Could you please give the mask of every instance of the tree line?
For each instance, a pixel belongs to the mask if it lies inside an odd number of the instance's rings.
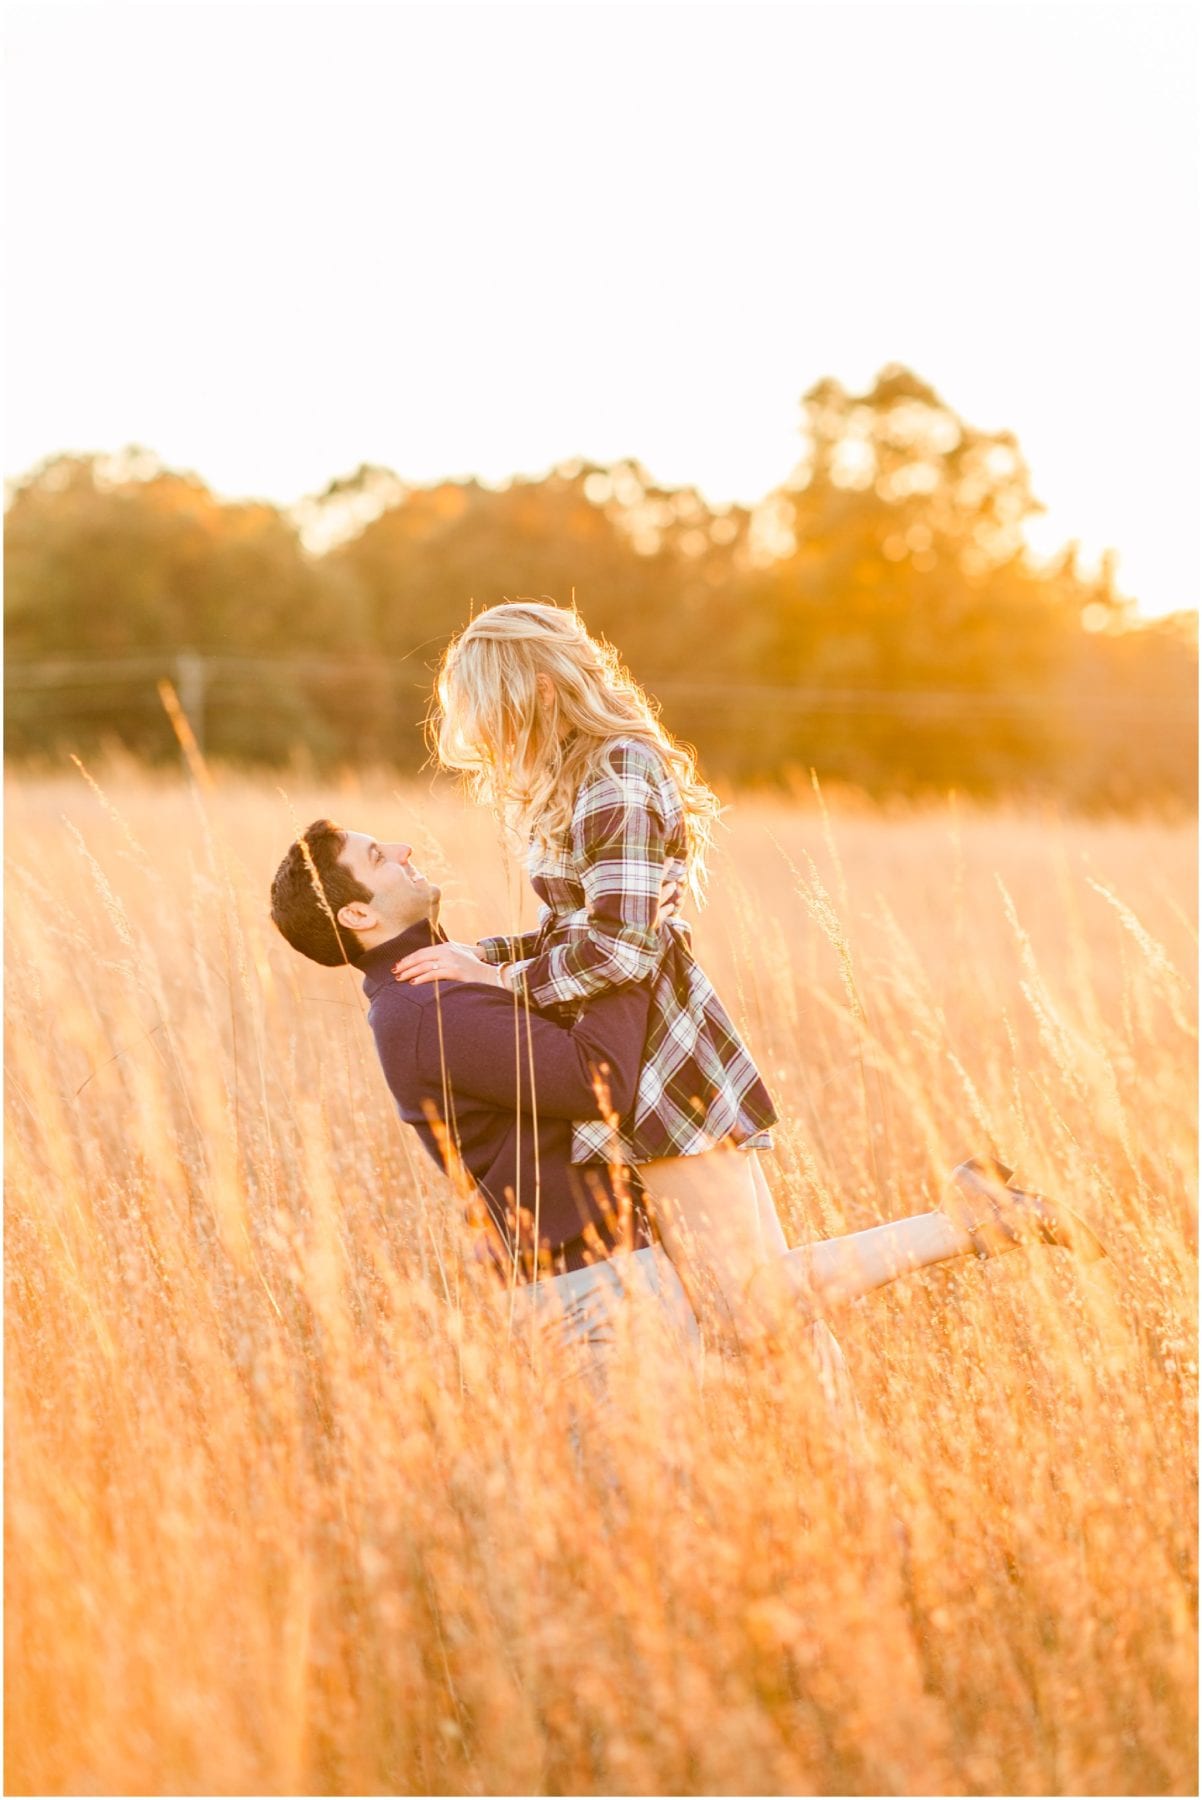
[[[633,457],[606,467],[578,459],[498,488],[472,480],[411,486],[390,470],[367,464],[292,507],[218,498],[195,475],[167,468],[149,451],[53,456],[12,485],[6,510],[6,731],[10,756],[51,756],[118,743],[149,759],[174,752],[156,681],[189,682],[210,757],[274,764],[302,753],[320,767],[384,762],[413,772],[425,757],[419,728],[439,651],[474,609],[521,596],[572,599],[662,703],[667,724],[699,747],[707,774],[731,781],[779,781],[810,770],[881,793],[953,788],[966,792],[1045,791],[1082,805],[1127,805],[1168,798],[1196,805],[1197,611],[1143,623],[1116,589],[1112,560],[1084,569],[1076,544],[1039,563],[1026,551],[1024,525],[1042,510],[1014,435],[974,430],[913,372],[890,364],[863,395],[824,379],[802,397],[802,453],[793,475],[755,507],[713,505],[692,488],[662,488]]]

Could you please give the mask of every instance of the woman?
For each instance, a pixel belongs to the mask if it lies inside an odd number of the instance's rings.
[[[530,877],[543,905],[539,928],[521,938],[489,938],[475,946],[444,944],[411,954],[393,971],[400,980],[497,980],[539,1008],[572,1011],[605,988],[645,979],[651,983],[650,1025],[634,1110],[614,1125],[591,1120],[574,1126],[572,1161],[636,1164],[654,1222],[691,1298],[717,1297],[743,1336],[774,1331],[799,1306],[809,1318],[914,1268],[966,1254],[995,1255],[1028,1234],[1102,1253],[1096,1239],[1064,1209],[1005,1185],[1010,1170],[979,1158],[955,1171],[953,1207],[790,1252],[756,1152],[770,1146],[776,1111],[760,1075],[712,986],[691,955],[688,927],[660,910],[661,886],[674,880],[700,900],[718,799],[700,779],[692,753],[664,730],[647,695],[622,667],[614,649],[590,637],[576,611],[526,600],[496,606],[478,615],[448,647],[437,680],[437,752],[441,765],[465,775],[471,791],[528,841]]]

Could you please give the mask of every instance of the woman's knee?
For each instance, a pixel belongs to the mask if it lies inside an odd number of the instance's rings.
[[[809,1327],[825,1323],[825,1313],[818,1294],[808,1279],[803,1265],[790,1252],[766,1260],[754,1270],[743,1285],[743,1307],[768,1330],[779,1330],[790,1324]]]

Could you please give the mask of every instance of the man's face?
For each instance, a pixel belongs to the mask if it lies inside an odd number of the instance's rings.
[[[352,902],[339,910],[339,922],[355,930],[364,941],[381,942],[424,920],[436,921],[441,889],[413,867],[411,846],[402,842],[381,842],[366,833],[348,830],[339,861],[372,895],[371,903]]]

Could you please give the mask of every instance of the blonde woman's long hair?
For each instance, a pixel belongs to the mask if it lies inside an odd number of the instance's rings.
[[[472,797],[492,807],[508,827],[544,848],[568,829],[581,782],[606,766],[606,751],[616,738],[635,738],[655,747],[667,766],[680,794],[686,830],[688,888],[698,900],[703,899],[707,857],[721,803],[698,774],[695,752],[672,737],[659,721],[657,706],[625,668],[613,646],[589,634],[575,609],[526,599],[497,605],[478,614],[449,644],[440,664],[428,730],[432,750],[443,768],[460,772]],[[538,675],[549,676],[555,695],[549,707],[540,703]],[[560,726],[575,728],[567,743],[561,741]]]

